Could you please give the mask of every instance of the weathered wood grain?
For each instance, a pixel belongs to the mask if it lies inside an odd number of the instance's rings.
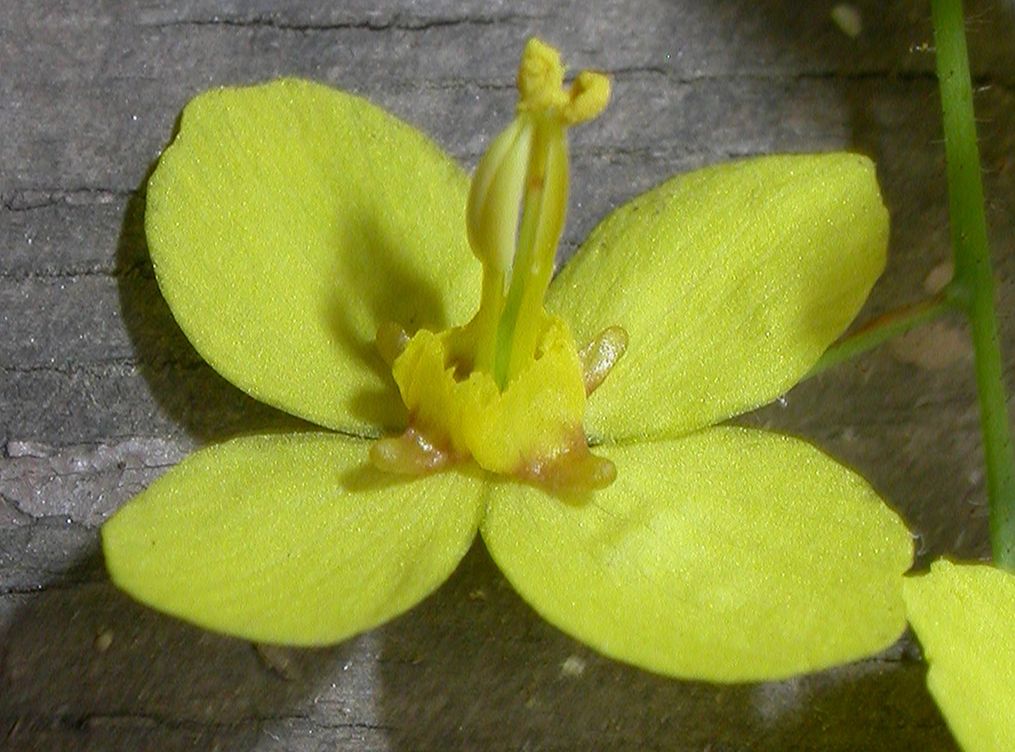
[[[186,101],[206,87],[304,75],[360,93],[419,126],[469,166],[513,109],[513,71],[523,39],[541,33],[560,46],[574,67],[598,66],[615,76],[615,101],[601,120],[575,133],[571,211],[562,256],[570,254],[604,213],[676,171],[731,157],[767,152],[854,148],[874,156],[893,220],[891,261],[864,314],[872,316],[921,296],[926,278],[948,255],[942,155],[929,25],[924,2],[858,2],[865,28],[854,41],[828,18],[832,3],[633,0],[627,3],[449,2],[129,1],[14,1],[0,8],[0,386],[0,748],[52,750],[414,750],[418,749],[949,750],[954,747],[923,686],[924,669],[909,638],[878,658],[791,682],[729,687],[667,681],[602,659],[544,624],[515,596],[479,545],[437,595],[393,624],[327,651],[258,651],[248,644],[204,633],[136,605],[108,584],[98,549],[97,527],[116,507],[196,446],[248,430],[293,427],[299,422],[247,398],[205,366],[177,328],[155,284],[142,233],[144,181]],[[921,563],[945,552],[975,558],[987,552],[976,404],[969,367],[961,352],[944,367],[920,368],[887,348],[797,387],[784,401],[743,419],[805,435],[862,471],[899,508],[918,534]],[[1015,72],[1015,21],[1005,6],[981,2],[972,7],[970,26],[992,232],[997,260],[1006,375],[1015,377]]]

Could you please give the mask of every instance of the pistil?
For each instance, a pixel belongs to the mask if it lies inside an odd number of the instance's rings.
[[[565,322],[545,312],[544,299],[551,279],[557,245],[563,229],[568,193],[567,127],[597,116],[609,98],[609,79],[598,73],[582,72],[568,90],[563,87],[563,69],[557,51],[534,39],[525,48],[518,74],[519,101],[516,116],[485,152],[473,176],[466,213],[469,242],[484,271],[479,308],[469,324],[437,333],[422,330],[411,337],[397,324],[383,325],[378,332],[377,346],[392,372],[409,414],[409,426],[401,436],[381,439],[371,449],[371,461],[382,469],[399,474],[424,474],[469,457],[486,470],[512,476],[571,494],[607,486],[617,474],[611,461],[591,454],[582,424],[587,396],[600,384],[626,348],[626,333],[618,327],[608,328],[579,353]]]
[[[476,169],[467,211],[470,245],[484,266],[484,294],[475,321],[478,349],[475,366],[489,371],[502,391],[535,355],[538,340],[545,328],[544,298],[551,278],[556,249],[563,229],[568,193],[568,163],[566,128],[596,116],[605,106],[609,96],[609,80],[601,74],[583,71],[569,90],[563,88],[563,68],[557,51],[533,38],[525,48],[518,76],[519,103],[515,119],[494,141]]]

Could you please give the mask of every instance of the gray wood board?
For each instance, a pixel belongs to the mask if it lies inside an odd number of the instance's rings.
[[[207,368],[179,331],[155,284],[142,233],[144,180],[187,100],[206,88],[295,74],[364,94],[424,130],[469,167],[511,114],[516,59],[524,38],[538,33],[560,46],[572,68],[597,67],[614,75],[616,97],[602,119],[575,132],[572,201],[562,261],[607,211],[676,172],[730,157],[770,152],[852,148],[874,156],[893,221],[891,261],[862,318],[920,298],[928,276],[949,256],[942,148],[927,8],[920,2],[859,2],[864,31],[853,40],[831,22],[832,3],[633,1],[625,3],[326,3],[210,0],[178,3],[14,0],[0,5],[0,434],[0,744],[17,750],[364,749],[952,750],[954,746],[924,687],[924,666],[910,636],[878,658],[780,684],[726,687],[670,681],[603,659],[541,621],[509,588],[479,544],[449,582],[421,606],[384,628],[329,650],[267,650],[202,632],[136,605],[109,585],[98,551],[98,527],[116,508],[195,447],[244,431],[298,425],[296,420],[253,401]],[[883,349],[804,384],[744,421],[804,435],[859,469],[893,502],[917,533],[920,565],[943,553],[974,559],[988,553],[975,393],[960,322],[933,328],[927,340]],[[970,10],[970,29],[1008,379],[1015,366],[1015,254],[1013,145],[1015,20],[1004,6],[978,2]],[[944,349],[953,356],[933,364],[926,353]]]

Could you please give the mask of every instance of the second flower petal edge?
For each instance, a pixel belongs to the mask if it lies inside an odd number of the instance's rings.
[[[928,574],[905,578],[904,595],[908,617],[921,643],[929,667],[927,683],[951,730],[965,752],[992,752],[1015,749],[1015,631],[1012,620],[1015,613],[1015,574],[984,564],[958,564],[942,559],[933,563]]]

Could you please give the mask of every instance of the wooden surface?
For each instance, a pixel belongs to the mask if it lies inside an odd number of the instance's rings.
[[[265,650],[202,632],[138,606],[109,585],[97,547],[98,526],[118,506],[196,446],[249,429],[292,424],[293,420],[247,398],[204,365],[176,327],[154,281],[141,230],[144,181],[186,100],[208,87],[298,74],[361,93],[420,127],[470,167],[513,110],[513,72],[523,40],[536,33],[557,44],[573,67],[598,67],[614,75],[615,99],[603,119],[575,133],[573,196],[564,252],[568,254],[607,210],[677,171],[731,157],[766,152],[852,148],[875,157],[893,221],[891,261],[863,316],[917,299],[948,257],[942,151],[927,9],[924,2],[859,2],[864,31],[853,40],[831,22],[831,3],[633,0],[623,3],[354,2],[7,0],[0,4],[0,656],[0,748],[19,750],[448,750],[949,750],[955,748],[924,688],[924,666],[910,637],[880,656],[845,668],[774,685],[721,687],[664,680],[599,657],[542,622],[509,588],[479,544],[435,597],[388,626],[327,651]],[[869,477],[917,531],[921,565],[940,553],[977,558],[988,551],[976,408],[967,349],[958,322],[947,322],[800,386],[777,404],[745,419],[810,437]],[[1005,7],[982,3],[972,7],[970,26],[1009,382],[1015,361],[1015,168],[1013,160],[1015,21]]]

